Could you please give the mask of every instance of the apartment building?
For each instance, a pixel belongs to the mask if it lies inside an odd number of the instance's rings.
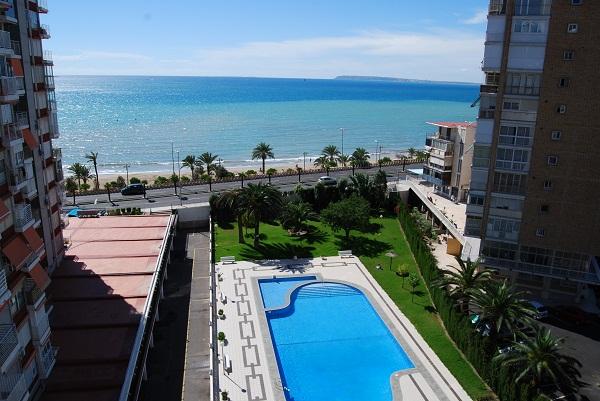
[[[531,291],[536,296],[558,302],[566,300],[596,305],[594,293],[600,283],[598,260],[600,253],[600,175],[595,172],[600,144],[600,75],[597,70],[600,59],[600,2],[591,0],[492,0],[490,4],[483,67],[486,82],[481,87],[480,109],[473,152],[472,171],[465,234],[482,238],[481,255],[485,265],[494,268],[519,286]]]
[[[2,131],[0,154],[0,242],[1,249],[0,266],[0,400],[27,400],[34,396],[53,368],[56,349],[51,345],[45,291],[49,283],[49,273],[60,263],[64,250],[60,215],[62,170],[60,149],[53,149],[51,140],[58,137],[52,63],[49,54],[43,51],[42,40],[49,37],[48,27],[40,24],[40,15],[48,12],[44,0],[0,0],[0,124]]]
[[[437,128],[436,132],[426,138],[425,148],[429,156],[423,167],[423,178],[434,186],[437,193],[457,201],[466,202],[471,176],[472,151],[475,134],[476,124],[467,122],[431,122],[427,123]]]

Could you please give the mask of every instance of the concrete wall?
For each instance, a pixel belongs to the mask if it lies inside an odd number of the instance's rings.
[[[208,202],[204,203],[190,204],[179,206],[145,209],[142,211],[153,214],[156,213],[167,213],[173,211],[178,214],[178,228],[183,229],[188,228],[207,227],[209,226],[210,206]]]

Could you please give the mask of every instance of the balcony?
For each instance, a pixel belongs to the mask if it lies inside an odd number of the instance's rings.
[[[478,117],[480,118],[478,119],[491,119],[491,120],[495,119],[496,111],[497,110],[492,109],[482,110],[480,109]]]
[[[11,46],[14,54],[20,56],[21,56],[22,52],[21,51],[21,45],[19,41],[11,41]]]
[[[31,37],[35,39],[49,39],[50,37],[50,30],[48,25],[43,24],[38,27],[32,28],[31,33]]]
[[[17,146],[23,143],[23,134],[21,130],[17,128],[16,124],[8,124],[4,126],[3,145],[6,149],[13,146]]]
[[[505,94],[510,95],[533,96],[539,96],[540,94],[540,87],[531,87],[515,86],[511,86],[507,85],[505,90]]]
[[[7,53],[13,53],[11,37],[9,32],[0,30],[0,52]]]
[[[19,77],[2,76],[0,79],[0,103],[16,103],[19,99],[19,89],[22,85],[17,81],[19,81]],[[22,82],[22,77],[20,79]]]
[[[481,85],[480,88],[480,93],[485,94],[497,94],[498,90],[498,86],[494,85]]]
[[[6,269],[4,266],[0,265],[0,305],[9,300],[11,295],[7,285],[7,274]]]
[[[2,324],[0,327],[0,367],[3,368],[5,363],[10,360],[12,355],[17,349],[18,343],[18,339],[16,329],[14,324]]]
[[[26,377],[23,373],[19,372],[20,373],[4,374],[0,375],[0,400],[5,401],[21,401],[28,390]]]
[[[505,15],[506,11],[506,1],[504,0],[491,0],[489,5],[488,12],[489,15]]]
[[[40,373],[41,378],[45,379],[48,378],[55,364],[56,360],[56,356],[58,352],[58,347],[54,347],[49,344],[44,348],[41,354],[42,364],[42,370]]]
[[[594,272],[581,271],[534,264],[511,260],[488,257],[487,256],[481,261],[485,266],[496,269],[514,271],[543,276],[561,279],[566,279],[574,281],[597,285],[600,284],[600,277]]]
[[[39,13],[44,13],[44,14],[48,12],[47,4],[47,0],[29,0],[29,9],[32,11]]]
[[[16,204],[14,210],[14,228],[16,232],[23,232],[29,228],[32,227],[35,222],[30,204]]]
[[[33,306],[37,305],[38,301],[43,298],[45,294],[35,283],[32,278],[27,278],[24,285],[27,304]]]
[[[24,112],[16,112],[15,114],[14,123],[15,121],[15,126],[19,131],[30,126],[29,125],[28,113],[26,111]],[[21,136],[22,138],[22,134],[21,132]]]
[[[26,180],[26,183],[21,190],[22,195],[26,198],[29,199],[33,199],[37,196],[38,192],[34,177]]]

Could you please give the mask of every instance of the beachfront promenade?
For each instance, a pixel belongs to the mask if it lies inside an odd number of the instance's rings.
[[[182,198],[175,196],[173,187],[147,190],[147,200],[140,196],[123,196],[119,194],[112,194],[111,198],[114,204],[109,203],[106,193],[92,195],[78,196],[76,200],[79,207],[85,209],[101,209],[117,207],[138,207],[143,209],[174,206],[182,204],[189,204],[207,202],[212,194],[225,190],[240,187],[241,181],[213,183],[211,193],[207,184],[182,187]],[[271,183],[283,191],[289,191],[294,189],[298,183],[298,175],[293,176],[273,177]],[[400,176],[404,175],[402,166],[387,166],[382,168],[389,176],[388,181],[395,180]],[[301,176],[302,182],[306,185],[314,186],[320,176],[326,175],[322,173],[306,174]],[[330,171],[330,176],[340,179],[352,175],[351,169],[343,171]],[[376,174],[378,167],[367,169],[358,169],[354,172],[372,175]],[[251,183],[268,182],[267,178],[261,179],[245,179],[244,184]],[[73,197],[67,197],[64,206],[68,207],[72,206]],[[421,164],[405,165],[405,170],[421,166]]]

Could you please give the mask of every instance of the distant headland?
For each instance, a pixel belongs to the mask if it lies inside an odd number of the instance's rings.
[[[478,85],[477,83],[471,82],[440,81],[426,80],[412,79],[391,77],[371,76],[361,76],[345,75],[334,77],[335,80],[343,80],[366,81],[371,81],[394,82],[417,83],[435,83],[467,85]]]

